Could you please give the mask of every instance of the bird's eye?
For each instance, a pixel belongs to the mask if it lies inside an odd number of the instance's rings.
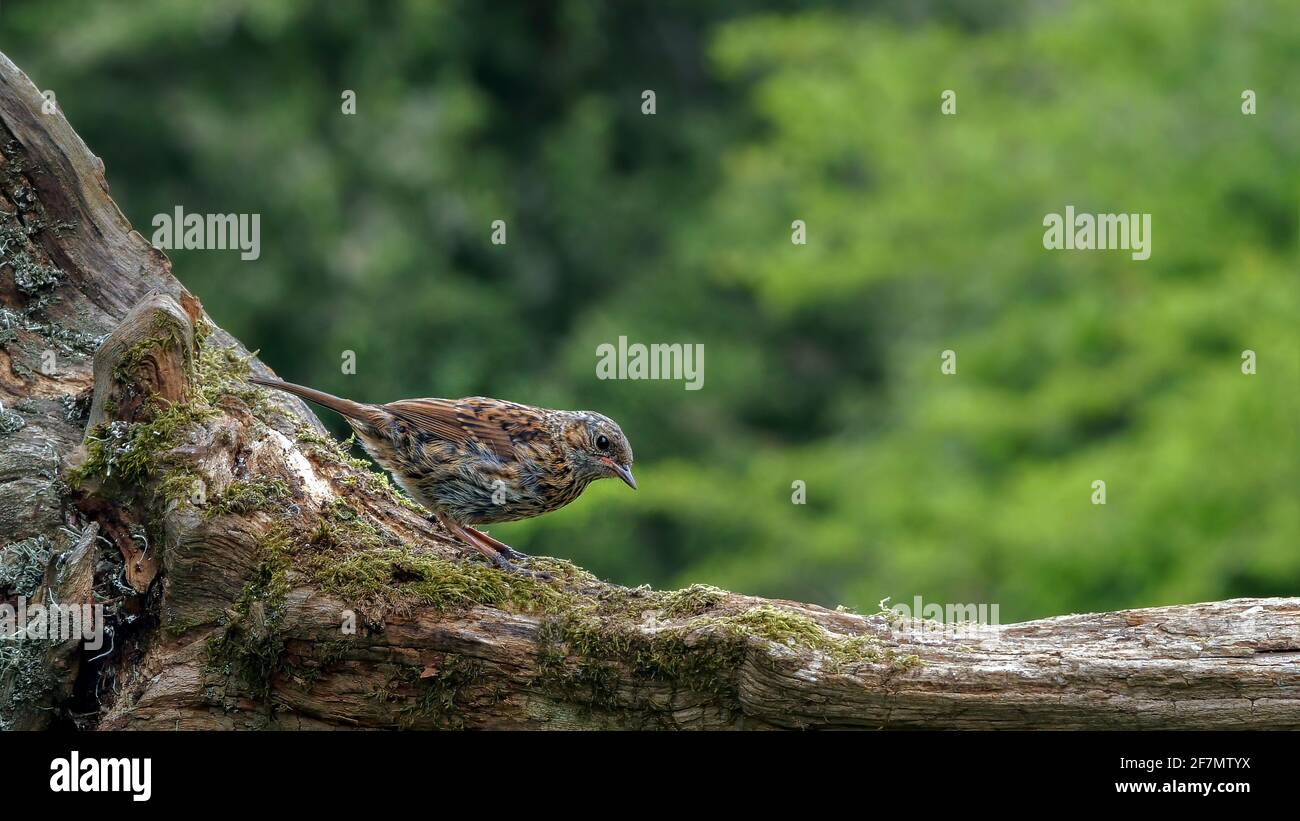
[[[604,451],[608,450],[610,445],[609,439],[603,434],[596,437],[596,446],[599,450]]]

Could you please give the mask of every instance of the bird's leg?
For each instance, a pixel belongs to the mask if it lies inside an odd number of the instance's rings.
[[[473,548],[477,550],[498,567],[508,572],[544,579],[552,578],[547,574],[521,568],[511,562],[507,555],[499,551],[488,541],[481,540],[491,538],[472,528],[466,528],[447,515],[440,513],[434,513],[437,520],[451,533]]]
[[[522,559],[530,559],[526,555],[518,552],[472,527],[465,527],[463,531],[465,537],[481,550],[486,549],[493,552],[488,556],[497,566],[509,572],[541,580],[550,580],[554,578],[550,573],[523,568],[513,562]]]
[[[510,546],[492,537],[487,533],[472,527],[467,528],[474,531],[475,535],[510,560],[516,562],[531,559],[529,555],[516,550]]]
[[[492,562],[505,569],[509,569],[509,561],[506,557],[490,546],[476,539],[461,525],[449,516],[437,511],[434,515],[437,521],[454,536],[481,553]]]

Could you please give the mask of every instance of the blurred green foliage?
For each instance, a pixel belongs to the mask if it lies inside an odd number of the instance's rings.
[[[261,213],[262,258],[241,263],[236,252],[172,251],[175,272],[218,320],[287,378],[363,400],[486,394],[542,405],[599,409],[619,420],[636,448],[640,492],[602,482],[563,512],[493,531],[526,551],[567,556],[622,584],[706,582],[759,594],[873,609],[880,599],[999,603],[1004,621],[1065,612],[1296,592],[1300,585],[1300,303],[1297,261],[1300,39],[1289,2],[1045,2],[536,2],[512,4],[298,0],[5,3],[0,45],[59,105],[106,166],[115,197],[143,234],[159,211]],[[1086,212],[1151,212],[1153,255],[1044,251],[1042,217],[1069,205]],[[704,343],[705,386],[595,379],[595,348],[623,334],[633,341]],[[488,243],[492,220],[509,222],[508,246]],[[941,90],[957,91],[957,115],[940,115]],[[1259,353],[1259,375],[1240,373],[1245,348]],[[657,91],[657,115],[641,115],[641,90]],[[808,245],[791,245],[793,219],[807,221]],[[957,351],[958,374],[940,374],[942,350]],[[340,114],[342,90],[356,90],[357,115]],[[1257,92],[1258,115],[1241,114],[1240,93]],[[1090,504],[1094,479],[1107,481],[1107,505]],[[342,351],[357,352],[357,375],[340,372]],[[807,505],[791,504],[793,481],[807,482]]]

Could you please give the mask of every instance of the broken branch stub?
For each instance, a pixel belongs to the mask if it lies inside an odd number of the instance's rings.
[[[169,296],[154,291],[133,309],[104,341],[93,359],[94,389],[92,404],[86,430],[88,434],[101,424],[116,421],[131,422],[140,421],[158,399],[167,404],[183,400],[189,387],[189,367],[194,357],[194,329],[190,316]]]
[[[89,445],[105,450],[124,447],[116,442],[124,426],[147,421],[168,406],[185,400],[190,389],[191,369],[195,351],[193,318],[172,297],[154,291],[145,297],[107,337],[92,359],[94,383],[92,403],[86,430],[86,440],[69,461],[69,467],[78,471],[90,457]],[[136,593],[145,593],[158,573],[158,558],[132,533],[130,516],[116,505],[117,500],[98,497],[104,480],[96,475],[79,482],[81,510],[95,519],[122,554],[126,579]]]

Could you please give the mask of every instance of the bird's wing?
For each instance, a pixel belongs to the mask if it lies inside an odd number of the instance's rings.
[[[479,443],[507,462],[518,460],[517,446],[528,443],[545,433],[544,414],[537,408],[480,397],[452,400],[430,398],[402,400],[387,404],[382,407],[417,428],[421,432],[449,442],[466,444]]]

